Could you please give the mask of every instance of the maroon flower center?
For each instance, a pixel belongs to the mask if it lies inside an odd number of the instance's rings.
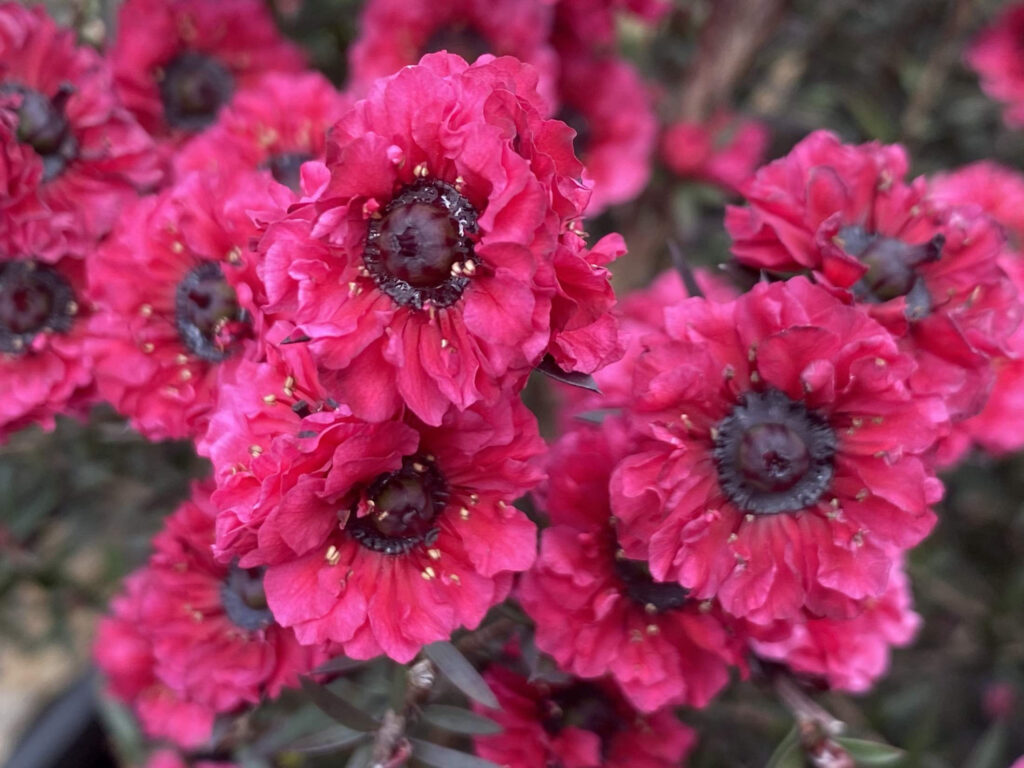
[[[922,302],[930,305],[928,294],[922,279],[917,272],[917,266],[940,259],[945,240],[944,235],[938,234],[926,243],[913,246],[898,239],[870,233],[860,226],[848,226],[841,229],[837,235],[838,243],[847,253],[861,261],[867,267],[867,271],[853,287],[853,291],[859,299],[875,303],[885,302],[903,296],[908,296],[908,301],[918,305]],[[924,313],[931,307],[926,305]]]
[[[288,187],[297,194],[300,190],[300,173],[302,164],[312,159],[311,155],[307,153],[296,152],[286,153],[273,154],[265,161],[265,167],[269,170],[276,181]]]
[[[18,354],[25,351],[38,333],[65,332],[70,329],[77,307],[72,289],[67,280],[53,267],[27,259],[0,263],[0,351],[9,354]]]
[[[834,472],[833,463],[837,445],[836,436],[825,418],[777,390],[748,393],[718,425],[714,440],[713,455],[718,471],[720,486],[728,498],[742,510],[756,514],[773,514],[798,511],[815,504],[828,487]]]
[[[438,28],[424,44],[421,49],[420,56],[430,52],[446,51],[458,55],[472,64],[480,55],[491,52],[492,45],[473,27],[462,23],[451,23]]]
[[[420,456],[404,458],[401,469],[378,476],[367,488],[365,494],[372,512],[362,517],[350,516],[346,528],[357,542],[371,550],[391,555],[404,554],[421,544],[432,546],[440,531],[435,522],[446,506],[449,496],[447,483],[432,459]]]
[[[601,741],[602,755],[606,757],[613,736],[625,727],[624,719],[605,693],[599,686],[586,682],[579,682],[555,690],[540,702],[541,724],[550,735],[557,735],[567,728],[574,727],[597,734]],[[563,765],[556,757],[554,762],[547,763],[551,767]]]
[[[380,211],[380,216],[370,220],[363,259],[366,267],[380,289],[400,305],[420,309],[429,303],[437,307],[446,307],[458,300],[477,267],[471,236],[477,232],[477,213],[470,202],[448,183],[435,179],[422,179],[406,187]]]
[[[621,582],[625,595],[633,601],[653,612],[660,613],[682,607],[686,602],[688,591],[677,583],[656,582],[651,575],[647,563],[643,561],[616,557],[614,564],[614,570]]]
[[[165,119],[170,126],[190,132],[199,131],[213,123],[216,119],[220,108],[230,100],[234,89],[234,78],[225,66],[215,58],[193,51],[187,51],[178,55],[165,66],[159,85]]]
[[[61,85],[54,96],[50,98],[36,90],[13,83],[5,83],[0,86],[0,96],[14,93],[21,96],[21,102],[17,112],[18,121],[16,134],[18,141],[31,147],[43,161],[43,180],[48,181],[58,176],[78,154],[78,143],[71,129],[71,125],[65,113],[67,103],[74,90],[69,84]]]
[[[243,569],[233,563],[225,581],[221,584],[220,591],[221,603],[229,619],[240,628],[250,631],[256,631],[265,628],[273,623],[273,616],[269,609],[263,587],[263,576],[266,568]]]
[[[201,358],[211,362],[221,362],[232,353],[237,344],[249,331],[248,314],[240,307],[234,290],[226,280],[218,263],[205,260],[188,272],[183,280],[177,286],[175,300],[176,324],[182,342],[189,350]]]

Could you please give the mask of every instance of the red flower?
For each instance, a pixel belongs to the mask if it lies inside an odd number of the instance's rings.
[[[301,164],[309,160],[323,159],[327,130],[351,103],[321,75],[313,72],[299,74],[273,73],[266,75],[251,87],[238,93],[229,105],[222,110],[216,124],[191,141],[175,157],[175,167],[179,175],[192,171],[217,173],[259,170],[269,172],[275,179],[295,192],[299,191]]]
[[[895,568],[887,589],[881,597],[869,600],[860,614],[854,618],[843,620],[812,618],[794,625],[787,636],[777,641],[752,641],[752,647],[759,656],[786,664],[795,672],[824,679],[830,688],[854,692],[867,691],[886,671],[889,665],[890,648],[908,645],[915,635],[921,621],[920,616],[913,612],[908,579],[901,568]]]
[[[675,583],[653,582],[644,561],[625,559],[619,549],[608,500],[608,482],[615,463],[629,452],[630,444],[620,421],[609,417],[600,428],[581,426],[561,439],[551,451],[544,505],[552,526],[543,531],[539,561],[522,577],[516,597],[536,624],[536,647],[554,657],[560,667],[582,678],[595,678],[610,674],[632,706],[643,712],[652,712],[670,703],[702,707],[729,681],[729,665],[742,664],[742,641],[735,639],[710,606],[688,600],[686,590]]]
[[[450,413],[440,428],[427,427],[413,418],[368,424],[322,395],[300,353],[288,351],[292,358],[261,364],[243,362],[222,387],[219,410],[212,420],[207,443],[219,486],[215,499],[220,509],[217,544],[221,557],[238,557],[243,568],[267,564],[267,599],[277,621],[294,629],[302,642],[338,641],[351,658],[370,658],[383,652],[404,664],[425,644],[446,638],[459,626],[476,627],[488,609],[508,594],[513,574],[532,565],[536,547],[534,525],[510,503],[540,479],[532,459],[544,449],[533,418],[518,400],[509,399],[493,409]]]
[[[110,228],[123,205],[141,189],[154,186],[162,178],[153,153],[152,141],[114,97],[111,73],[96,51],[75,45],[73,31],[60,29],[40,6],[29,9],[18,3],[0,3],[0,146],[0,241],[19,228],[50,229],[48,236],[35,235],[36,242],[49,241],[54,251],[44,255],[54,260],[69,253],[85,255]]]
[[[133,705],[149,735],[166,738],[188,749],[209,741],[215,717],[278,696],[283,687],[297,685],[299,675],[306,674],[328,658],[326,647],[300,647],[292,632],[275,624],[263,596],[261,571],[218,564],[211,555],[215,510],[209,502],[210,487],[196,486],[191,500],[183,504],[166,522],[164,530],[154,539],[154,552],[147,567],[127,578],[124,591],[111,605],[112,615],[100,623],[94,652],[98,664],[108,676],[111,693]]]
[[[177,142],[213,124],[220,110],[235,92],[252,86],[266,72],[299,72],[303,66],[303,54],[279,35],[265,4],[258,0],[127,0],[119,9],[117,35],[111,54],[118,92],[126,105],[151,134]]]
[[[983,91],[989,96],[1005,105],[1004,120],[1010,127],[1021,127],[1024,123],[1024,3],[1007,4],[998,18],[973,41],[965,55],[966,63],[978,73]]]
[[[991,384],[991,357],[1005,354],[1007,337],[1017,328],[1021,311],[1014,287],[998,262],[1005,245],[1001,231],[977,207],[949,207],[928,199],[925,179],[904,183],[908,160],[901,146],[872,143],[857,146],[843,145],[835,135],[819,130],[800,142],[789,155],[762,168],[742,189],[751,206],[727,209],[726,223],[737,259],[748,266],[786,273],[810,269],[821,280],[849,292],[913,354],[919,367],[910,385],[919,396],[932,398],[936,408],[945,408],[953,421],[978,413]]]
[[[618,534],[628,557],[648,559],[657,580],[676,580],[700,600],[717,597],[727,612],[762,625],[796,618],[805,607],[814,615],[850,616],[863,599],[883,594],[894,559],[925,536],[936,520],[928,505],[940,498],[942,486],[917,455],[931,446],[936,428],[905,384],[914,363],[879,324],[801,277],[784,283],[760,284],[733,303],[716,303],[693,298],[665,311],[667,342],[655,344],[638,360],[631,417],[650,442],[618,464],[611,482],[613,512],[625,522]]]
[[[566,122],[576,131],[575,148],[586,167],[587,177],[593,184],[593,191],[587,211],[590,216],[597,215],[607,207],[631,200],[643,189],[649,178],[657,127],[648,87],[637,70],[625,60],[613,55],[595,55],[584,49],[563,52],[559,92],[561,108],[556,117]]]
[[[369,92],[378,78],[390,76],[405,66],[417,63],[425,54],[446,51],[473,63],[480,55],[512,56],[536,68],[539,78],[538,89],[549,108],[555,108],[558,58],[548,42],[552,24],[552,3],[541,0],[368,0],[362,12],[359,36],[350,48],[349,59],[353,88],[360,96]]]
[[[90,294],[97,308],[90,325],[98,386],[101,396],[130,418],[134,427],[151,439],[194,437],[202,433],[213,400],[218,367],[234,364],[262,324],[255,302],[265,302],[255,272],[252,248],[258,233],[253,212],[271,211],[288,201],[274,198],[274,192],[286,192],[271,181],[249,172],[230,178],[193,174],[159,195],[141,199],[127,211],[118,230],[97,252],[89,272]]]
[[[1006,341],[1007,356],[993,359],[995,379],[984,408],[978,415],[954,425],[952,432],[939,446],[937,457],[940,466],[952,466],[975,443],[992,454],[1000,455],[1020,450],[1024,445],[1024,432],[1018,426],[1024,419],[1024,323]],[[1024,296],[1024,258],[1020,250],[1024,244],[1024,176],[991,162],[979,162],[931,179],[931,192],[934,197],[950,204],[976,204],[1003,226],[1013,246],[1001,254],[999,262],[1016,287],[1019,296]]]
[[[704,123],[678,122],[670,125],[662,136],[661,147],[662,156],[668,168],[680,177],[708,182],[719,186],[729,193],[737,192],[762,162],[769,139],[768,127],[758,121],[723,112],[716,115]]]
[[[311,198],[269,229],[263,241],[262,272],[273,312],[287,314],[307,337],[332,393],[362,418],[386,419],[404,403],[427,423],[437,425],[452,405],[460,411],[478,402],[494,403],[549,351],[567,366],[587,372],[616,355],[617,345],[602,317],[613,298],[604,266],[621,248],[621,240],[604,240],[588,253],[575,233],[588,194],[577,179],[582,168],[571,152],[570,130],[562,123],[541,118],[531,70],[506,57],[470,67],[454,55],[435,54],[383,81],[333,127],[329,136],[326,170],[307,167]]]
[[[88,306],[83,300],[85,289],[84,264],[74,256],[54,257],[49,242],[40,238],[53,233],[24,226],[10,228],[0,240],[0,443],[17,430],[35,422],[51,430],[57,413],[80,413],[94,399],[92,366],[85,349]]]
[[[648,715],[635,713],[624,700],[608,687],[578,681],[559,684],[531,683],[524,677],[506,668],[494,665],[483,674],[502,707],[496,711],[474,704],[475,709],[498,722],[504,728],[501,734],[474,738],[476,753],[481,757],[508,768],[533,768],[556,765],[566,768],[676,768],[696,743],[696,735],[667,709]]]

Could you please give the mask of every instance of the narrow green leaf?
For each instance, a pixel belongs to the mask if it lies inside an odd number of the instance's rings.
[[[420,761],[435,768],[500,768],[497,764],[469,754],[417,739],[409,739],[413,746],[413,754]]]
[[[481,675],[454,645],[444,640],[424,647],[424,653],[457,688],[469,697],[489,708],[499,708],[498,701]]]
[[[296,740],[280,751],[290,751],[314,754],[333,752],[349,746],[363,739],[367,738],[367,734],[341,725],[336,725],[322,731],[304,736]]]
[[[964,764],[964,768],[1001,768],[1007,764],[1008,758],[1003,754],[1006,750],[1007,732],[1005,722],[997,721],[990,726],[978,741]]]
[[[367,732],[376,730],[379,726],[379,722],[344,699],[309,678],[301,678],[301,684],[303,689],[317,707],[341,724],[360,732]]]
[[[901,749],[885,743],[853,738],[839,737],[834,739],[836,743],[844,749],[854,760],[857,766],[895,766],[900,764],[905,756],[905,752]]]
[[[499,733],[503,730],[502,726],[491,719],[468,710],[457,707],[439,704],[432,704],[423,709],[422,714],[424,721],[439,728],[456,733],[472,735],[483,735]]]
[[[767,762],[764,768],[804,768],[805,764],[802,746],[800,742],[797,729],[795,725],[779,744]]]
[[[372,743],[367,743],[355,749],[350,756],[344,768],[365,768],[369,765],[372,752]]]
[[[599,393],[601,392],[592,376],[583,373],[563,371],[549,354],[536,366],[536,370],[557,381],[573,386]]]
[[[354,670],[365,665],[366,661],[353,659],[343,656],[339,656],[325,662],[318,667],[314,671],[319,674],[342,673]]]
[[[581,421],[596,424],[601,424],[607,417],[617,415],[621,413],[621,409],[615,408],[604,408],[586,411],[576,414],[575,418]]]

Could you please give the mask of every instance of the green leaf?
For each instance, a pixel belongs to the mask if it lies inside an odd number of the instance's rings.
[[[303,689],[317,707],[341,724],[360,732],[367,732],[376,730],[380,725],[377,720],[326,688],[318,684],[309,678],[301,678],[301,684]]]
[[[853,738],[839,737],[833,740],[845,750],[854,760],[857,766],[895,766],[900,764],[907,755],[903,750],[885,743]]]
[[[467,696],[487,707],[498,709],[500,704],[481,675],[454,645],[444,640],[425,646],[424,653],[450,681],[454,685]]]
[[[600,390],[592,376],[583,373],[563,371],[549,354],[536,366],[536,370],[557,381],[573,386],[589,390],[600,394]]]
[[[605,408],[586,411],[576,414],[575,418],[581,421],[596,424],[601,424],[607,417],[616,415],[621,413],[621,409],[615,408]]]
[[[497,764],[469,754],[417,739],[410,739],[413,749],[414,756],[422,762],[435,768],[500,768]]]
[[[281,751],[290,751],[314,754],[332,752],[350,746],[367,737],[366,733],[351,729],[343,725],[336,725],[322,731],[304,736],[291,743]]]
[[[367,743],[354,750],[346,763],[345,768],[365,768],[369,765],[372,752],[372,743]]]
[[[795,725],[779,744],[767,762],[764,768],[805,768],[804,754],[797,729]]]
[[[499,733],[503,730],[502,726],[491,719],[468,710],[457,707],[439,704],[434,704],[423,708],[422,715],[424,721],[439,728],[456,733],[472,735],[485,735]]]
[[[314,671],[319,674],[327,674],[348,672],[361,667],[365,665],[367,661],[351,659],[345,656],[339,656],[325,662],[318,667]]]
[[[1007,738],[1006,725],[1003,721],[997,721],[990,726],[978,741],[965,763],[963,768],[1001,768],[1006,765],[1008,759],[1005,755]]]

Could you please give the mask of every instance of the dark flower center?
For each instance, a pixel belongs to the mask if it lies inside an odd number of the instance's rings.
[[[31,146],[43,161],[43,180],[48,181],[58,176],[78,154],[78,143],[71,129],[71,125],[65,113],[67,103],[74,90],[69,84],[61,85],[54,96],[50,98],[36,90],[16,84],[6,83],[0,86],[0,96],[14,93],[21,96],[21,102],[17,112],[18,120],[16,135],[19,142]]]
[[[624,592],[630,599],[646,608],[651,605],[654,612],[661,613],[681,607],[686,603],[688,591],[677,583],[668,583],[658,582],[652,579],[647,562],[617,557],[614,564],[614,569],[622,584]]]
[[[713,450],[721,487],[730,500],[743,511],[764,515],[798,511],[815,504],[828,487],[834,474],[833,461],[837,445],[836,435],[824,417],[777,390],[747,393],[729,415],[718,424]]]
[[[177,286],[175,299],[176,325],[183,343],[191,351],[202,359],[212,362],[222,361],[231,354],[237,342],[249,333],[248,314],[240,307],[234,290],[224,277],[219,264],[205,260],[188,272],[183,280]]]
[[[240,628],[251,631],[262,630],[273,623],[273,616],[269,609],[263,587],[263,576],[266,568],[243,569],[233,563],[225,581],[221,584],[220,593],[222,605],[229,619]]]
[[[460,23],[451,23],[438,28],[424,44],[421,49],[420,56],[430,52],[446,51],[458,55],[470,63],[474,62],[480,55],[491,52],[491,45],[474,27]]]
[[[559,110],[555,118],[565,123],[577,133],[574,142],[574,147],[577,154],[581,154],[585,152],[592,138],[592,134],[590,122],[584,114],[570,105],[564,103]]]
[[[346,529],[363,546],[374,551],[392,555],[407,553],[420,544],[433,545],[440,531],[435,522],[446,506],[449,496],[447,483],[432,459],[420,456],[404,457],[401,469],[378,476],[365,491],[367,502],[371,507],[371,513],[362,517],[350,516]]]
[[[586,682],[579,682],[553,691],[548,697],[541,701],[541,722],[545,730],[552,735],[556,735],[566,728],[573,727],[596,733],[601,741],[602,753],[605,757],[614,735],[624,727],[623,718],[606,694],[599,686]],[[561,766],[558,761],[548,766]]]
[[[380,289],[400,305],[421,308],[428,303],[440,308],[449,306],[458,300],[477,266],[471,236],[477,232],[477,213],[470,202],[448,183],[434,179],[422,179],[406,187],[380,211],[380,217],[370,220],[363,259],[366,267]]]
[[[234,89],[234,78],[225,66],[215,58],[193,51],[187,51],[180,54],[166,65],[160,84],[160,92],[166,122],[173,127],[192,132],[201,130],[214,122],[221,107],[229,101]]]
[[[939,233],[926,243],[915,245],[908,244],[900,240],[870,233],[860,226],[848,226],[841,229],[837,235],[838,243],[847,253],[861,261],[867,267],[867,271],[853,287],[854,294],[861,300],[878,303],[904,296],[917,302],[928,301],[927,291],[915,268],[923,264],[940,259],[945,237]]]
[[[300,190],[300,173],[302,164],[312,159],[311,155],[307,153],[296,152],[286,153],[273,154],[266,160],[265,167],[269,170],[276,181],[288,187],[297,194]]]
[[[0,351],[9,354],[18,354],[24,352],[38,333],[47,332],[65,332],[70,329],[77,307],[74,294],[68,281],[54,267],[25,259],[0,262]]]

